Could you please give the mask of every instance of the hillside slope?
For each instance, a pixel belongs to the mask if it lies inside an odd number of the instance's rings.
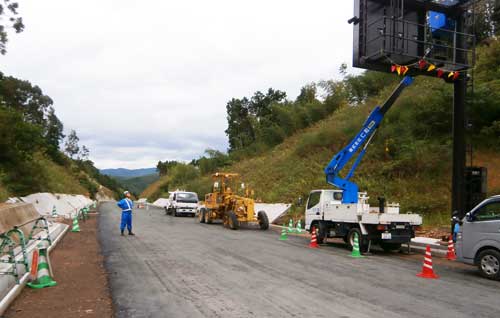
[[[0,180],[0,203],[13,196],[25,195],[36,192],[64,193],[67,194],[81,194],[93,198],[97,193],[99,188],[103,188],[101,184],[83,168],[73,163],[67,163],[67,165],[60,165],[55,163],[46,156],[40,153],[35,153],[35,158],[40,173],[35,177],[43,180],[34,184],[33,188],[24,190],[23,192],[16,192],[15,188],[19,185]],[[114,196],[113,192],[106,188],[108,196]],[[9,189],[14,187],[14,191]]]

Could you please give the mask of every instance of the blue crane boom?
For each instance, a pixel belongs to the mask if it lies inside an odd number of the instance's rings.
[[[369,144],[386,113],[390,108],[405,88],[409,86],[413,82],[413,78],[406,75],[382,106],[376,106],[374,110],[370,113],[361,130],[350,143],[334,156],[330,162],[325,168],[326,179],[328,183],[343,190],[342,203],[358,203],[358,186],[350,180],[364,155]],[[345,178],[340,178],[339,173],[357,152],[362,146],[362,148]]]

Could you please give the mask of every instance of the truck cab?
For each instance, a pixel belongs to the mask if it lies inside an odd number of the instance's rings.
[[[458,260],[465,263],[478,266],[481,275],[489,279],[500,280],[500,195],[496,195],[485,200],[480,203],[469,212],[466,215],[459,223],[461,223],[460,229],[457,234],[456,251]]]
[[[167,209],[167,214],[176,216],[185,215],[189,215],[195,217],[197,211],[198,205],[198,197],[197,193],[184,191],[175,191],[170,193],[168,206]]]
[[[416,214],[399,214],[399,204],[387,204],[382,200],[383,204],[378,207],[371,207],[368,202],[369,198],[364,192],[359,192],[358,203],[342,203],[344,194],[342,190],[325,189],[311,191],[306,204],[305,216],[305,229],[311,231],[314,226],[317,233],[318,243],[322,243],[326,238],[343,238],[345,242],[352,246],[354,242],[354,235],[357,234],[360,241],[360,247],[366,251],[369,247],[370,243],[377,244],[387,251],[399,249],[402,243],[408,243],[415,235],[415,227],[422,225],[422,218]]]

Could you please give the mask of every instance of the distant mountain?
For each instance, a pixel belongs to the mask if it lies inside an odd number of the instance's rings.
[[[100,170],[101,173],[109,176],[123,178],[132,178],[144,176],[149,175],[158,175],[156,168],[151,168],[133,169],[117,168],[115,169],[104,169]]]
[[[151,174],[143,176],[135,177],[131,178],[119,177],[111,177],[118,180],[123,187],[133,193],[138,195],[144,191],[149,185],[153,183],[159,179],[159,176],[156,172],[155,174]]]

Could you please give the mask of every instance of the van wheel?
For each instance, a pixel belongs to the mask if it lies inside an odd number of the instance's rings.
[[[349,232],[347,238],[347,243],[350,249],[352,249],[354,242],[354,234],[356,233],[358,234],[358,238],[360,250],[362,252],[367,252],[368,248],[368,244],[365,238],[363,238],[361,231],[359,228],[352,228]]]
[[[259,226],[261,230],[267,230],[269,227],[269,221],[267,215],[264,211],[260,211],[259,210],[258,215]]]
[[[481,252],[478,256],[478,265],[481,275],[486,278],[496,280],[500,280],[500,252],[492,249],[488,249]]]
[[[239,229],[239,227],[240,225],[236,215],[233,211],[229,211],[228,214],[228,224],[230,228],[230,229],[235,230]]]
[[[206,210],[204,209],[200,209],[198,216],[200,224],[201,223],[205,223],[205,218]]]

